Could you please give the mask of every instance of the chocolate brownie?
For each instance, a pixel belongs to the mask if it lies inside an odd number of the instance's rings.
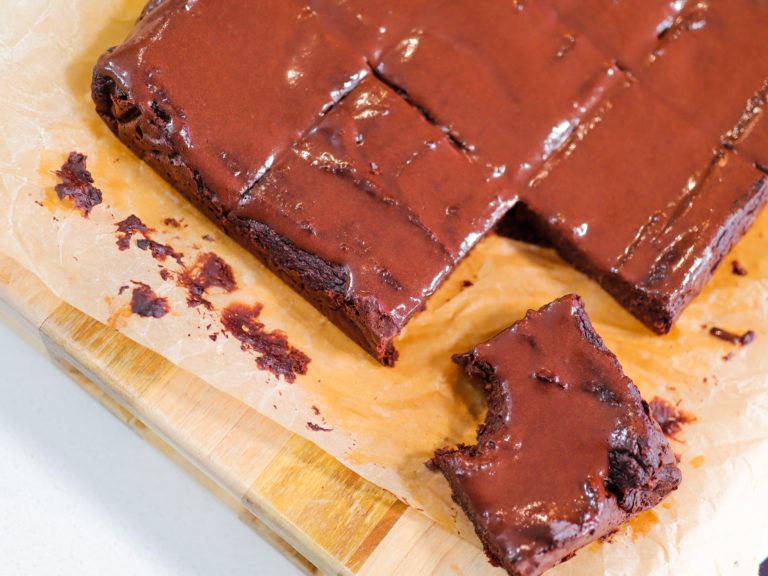
[[[588,1],[577,17],[567,0],[551,0],[543,4],[479,0],[468,6],[455,2],[347,0],[226,0],[151,0],[126,42],[102,55],[94,70],[92,93],[99,114],[120,139],[180,191],[381,362],[392,365],[397,355],[392,341],[471,247],[519,201],[523,203],[499,229],[554,245],[564,257],[595,280],[654,331],[665,332],[755,216],[766,197],[762,175],[751,167],[751,151],[761,143],[760,129],[726,142],[683,103],[664,97],[663,62],[697,33],[689,3]],[[600,23],[614,18],[621,31],[636,18],[639,31],[627,39],[627,63],[648,49],[650,66],[626,73],[614,62],[617,36]],[[765,11],[749,0],[739,0],[737,23]],[[737,124],[743,112],[728,105],[721,114]],[[725,43],[729,63],[746,49]],[[667,30],[654,44],[651,28]],[[716,66],[715,81],[731,72]]]
[[[729,150],[717,147],[718,138],[710,138],[639,84],[629,82],[608,95],[597,114],[588,122],[589,128],[564,151],[552,158],[533,180],[523,201],[527,211],[527,226],[546,238],[568,262],[597,280],[614,298],[656,333],[667,333],[687,304],[703,287],[721,260],[748,227],[768,198],[768,188],[764,174]],[[519,220],[502,224],[507,228],[521,228]]]
[[[571,294],[527,314],[525,318],[469,352],[453,357],[487,393],[488,411],[485,421],[478,429],[477,445],[438,450],[432,463],[446,476],[455,498],[470,519],[489,557],[513,575],[535,576],[572,556],[578,549],[616,529],[631,516],[655,506],[681,483],[681,476],[673,452],[638,391],[593,328],[579,297]]]
[[[540,165],[564,143],[572,132],[599,102],[606,91],[621,80],[621,75],[586,38],[574,36],[571,30],[559,22],[555,14],[532,3],[499,2],[494,0],[477,0],[470,10],[461,2],[443,2],[438,10],[424,10],[411,32],[388,53],[384,54],[375,72],[405,93],[408,101],[420,108],[468,151],[485,169],[488,178],[509,180],[522,197],[527,182]]]

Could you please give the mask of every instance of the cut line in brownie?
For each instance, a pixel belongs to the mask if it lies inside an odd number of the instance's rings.
[[[571,557],[581,547],[613,531],[632,516],[656,505],[680,484],[681,478],[674,454],[634,384],[594,330],[578,295],[568,295],[526,315],[524,319],[468,352],[453,357],[486,392],[489,412],[479,428],[476,445],[436,450],[432,464],[443,473],[451,487],[453,496],[472,522],[489,558],[513,575],[534,576]]]
[[[540,4],[483,0],[471,4],[399,0],[385,5],[371,0],[226,0],[152,0],[126,42],[102,55],[94,70],[92,93],[98,113],[123,142],[234,238],[249,249],[378,360],[391,366],[397,356],[393,340],[470,249],[492,228],[552,244],[574,266],[587,273],[650,328],[663,334],[704,284],[715,266],[746,229],[765,201],[765,183],[749,163],[764,140],[760,112],[747,117],[739,135],[727,141],[695,124],[694,118],[642,84],[699,31],[683,30],[688,4],[630,3],[606,7],[601,0],[585,3],[582,16],[615,14],[620,28],[638,14],[639,35],[625,47],[642,53],[653,22],[677,18],[656,45],[653,65],[627,76],[612,60],[610,42],[568,12],[566,0]],[[620,103],[642,90],[640,113],[658,108],[657,118],[636,116]],[[656,222],[671,221],[659,206],[675,205],[677,225],[656,230]],[[690,210],[681,199],[682,179],[696,183]],[[655,182],[637,194],[626,194],[635,179]],[[622,149],[621,162],[606,163],[613,151],[603,140]],[[519,199],[524,205],[500,225],[502,217]],[[594,214],[584,220],[581,208],[595,201]],[[612,202],[625,216],[604,215]],[[749,0],[738,0],[741,12],[751,11]],[[635,216],[649,224],[640,236]],[[629,90],[635,75],[639,88]],[[678,238],[696,240],[684,246]]]

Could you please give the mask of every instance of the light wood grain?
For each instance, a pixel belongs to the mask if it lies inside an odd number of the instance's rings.
[[[480,550],[397,500],[393,495],[361,478],[312,443],[289,432],[262,415],[57,298],[39,280],[9,258],[0,256],[0,317],[21,332],[111,412],[161,451],[178,462],[230,505],[244,519],[309,573],[360,575],[408,574],[431,575],[496,573]]]

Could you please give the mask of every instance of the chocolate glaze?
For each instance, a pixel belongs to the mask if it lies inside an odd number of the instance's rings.
[[[160,318],[166,315],[170,311],[170,307],[167,298],[160,297],[153,291],[149,285],[139,282],[132,282],[137,286],[132,290],[131,309],[132,313],[136,314],[142,317]]]
[[[148,115],[151,125],[139,144],[150,154],[153,150],[182,154],[185,165],[202,175],[207,186],[220,194],[219,199],[226,207],[236,203],[240,192],[245,190],[338,99],[366,73],[363,59],[326,31],[313,12],[296,0],[267,0],[255,4],[246,0],[233,0],[225,3],[185,0],[166,0],[144,15],[125,43],[101,57],[98,65],[104,82],[111,83],[115,98],[111,101],[123,116]],[[254,65],[247,74],[243,72],[250,64]],[[250,120],[233,122],[235,118]]]
[[[117,135],[174,186],[385,365],[395,362],[394,337],[479,239],[519,200],[519,208],[497,227],[501,232],[553,245],[571,263],[591,276],[655,332],[665,333],[755,217],[768,195],[762,173],[752,167],[768,137],[762,122],[764,53],[759,45],[765,9],[753,0],[735,0],[738,15],[725,20],[725,0],[709,2],[706,25],[701,27],[701,3],[654,0],[610,1],[474,2],[470,8],[459,2],[344,0],[272,0],[260,1],[167,0],[149,4],[127,41],[102,56],[94,71],[92,91],[98,112]]]
[[[413,30],[382,58],[376,69],[379,75],[404,91],[408,99],[448,132],[483,165],[487,178],[526,181],[544,160],[557,150],[621,74],[591,44],[558,22],[555,13],[539,8],[535,3],[497,2],[493,0],[478,0],[469,11],[462,3],[444,2],[437,11],[428,2]]]
[[[672,451],[632,382],[623,373],[617,360],[594,331],[579,298],[571,294],[535,311],[529,311],[526,318],[469,352],[453,358],[486,389],[489,410],[475,445],[437,451],[434,462],[451,484],[454,496],[472,521],[489,557],[513,575],[535,576],[570,556],[580,547],[607,534],[634,514],[652,507],[678,486],[681,477]]]
[[[388,364],[392,357],[391,340],[464,255],[509,205],[491,186],[487,186],[469,158],[456,150],[442,132],[428,123],[389,88],[372,77],[362,81],[305,139],[298,143],[242,200],[229,216],[234,223],[269,222],[271,230],[282,238],[290,238],[294,248],[336,264],[326,273],[334,279],[319,278],[321,264],[280,262],[273,267],[296,273],[299,282],[319,290],[308,296],[320,309],[353,335],[361,329],[373,335],[376,355]],[[350,309],[366,311],[353,327],[344,324]],[[253,248],[259,250],[260,232],[252,230]],[[339,207],[343,207],[347,217],[340,218]],[[397,142],[389,140],[397,133]]]
[[[665,334],[690,300],[700,291],[727,252],[750,225],[768,198],[767,182],[757,170],[730,151],[713,147],[713,142],[639,84],[629,83],[614,89],[588,124],[590,128],[552,158],[530,183],[529,191],[522,197],[529,214],[529,226],[548,239],[569,262],[598,280],[609,293],[654,331]]]
[[[242,350],[255,352],[261,355],[256,360],[256,364],[260,369],[269,371],[278,376],[282,376],[287,382],[294,382],[297,374],[306,374],[308,366],[311,360],[306,354],[290,345],[287,340],[286,336],[281,330],[267,331],[258,318],[263,308],[261,304],[250,306],[239,303],[233,303],[222,310],[221,318],[224,329],[240,341]]]
[[[768,60],[765,56],[764,32],[768,24],[768,3],[752,0],[710,0],[706,2],[688,2],[682,19],[663,39],[646,68],[640,72],[640,81],[650,90],[674,107],[679,114],[698,127],[713,142],[721,139],[726,143],[739,148],[747,159],[764,164],[768,163],[768,148],[753,146],[749,135],[754,129],[762,133],[767,129],[762,118],[768,84]]]
[[[69,154],[67,161],[62,165],[61,169],[56,171],[56,174],[62,181],[54,187],[59,199],[69,198],[74,203],[74,207],[82,212],[83,216],[87,217],[94,206],[102,203],[102,194],[100,190],[92,185],[94,181],[91,174],[86,168],[86,156],[74,151]]]
[[[666,35],[677,23],[680,13],[686,5],[695,3],[691,0],[560,0],[542,0],[544,4],[555,10],[563,22],[588,38],[608,57],[616,59],[623,68],[636,72],[647,60],[658,43],[658,39]]]

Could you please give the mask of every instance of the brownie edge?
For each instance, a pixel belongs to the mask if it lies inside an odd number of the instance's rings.
[[[632,381],[623,374],[620,364],[594,330],[578,295],[567,295],[535,311],[529,311],[524,319],[468,352],[452,357],[486,391],[488,410],[485,421],[479,426],[476,445],[438,449],[431,463],[445,475],[455,499],[472,522],[490,560],[516,576],[535,576],[572,556],[580,548],[609,533],[637,513],[650,509],[680,485],[681,474],[670,446]]]

